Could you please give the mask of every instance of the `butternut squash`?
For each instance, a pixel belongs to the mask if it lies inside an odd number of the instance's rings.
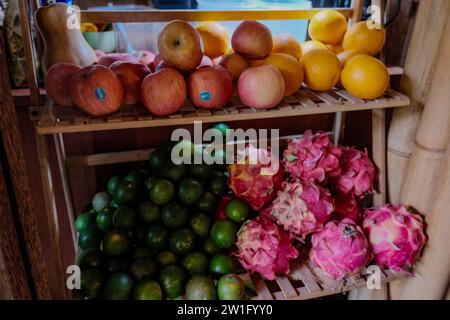
[[[36,12],[35,19],[38,30],[43,40],[44,47],[44,51],[42,59],[42,67],[45,74],[52,65],[62,62],[74,64],[83,67],[90,65],[98,61],[95,52],[86,41],[83,36],[79,27],[79,11],[74,10],[77,7],[70,7],[63,3],[56,3],[39,8]]]

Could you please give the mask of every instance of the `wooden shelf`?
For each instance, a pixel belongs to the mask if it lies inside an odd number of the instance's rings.
[[[327,92],[314,92],[306,88],[302,89],[293,95],[287,97],[277,106],[269,110],[257,110],[243,105],[237,97],[233,97],[229,105],[222,110],[214,111],[194,108],[188,101],[179,112],[169,116],[163,117],[152,116],[142,105],[127,107],[122,107],[118,113],[104,117],[92,117],[73,107],[65,107],[55,106],[50,103],[43,107],[32,111],[40,113],[34,117],[38,120],[37,130],[39,134],[70,133],[151,127],[183,125],[191,124],[195,121],[201,121],[207,123],[226,121],[237,121],[255,119],[287,117],[351,111],[404,107],[410,104],[409,98],[393,90],[388,90],[383,97],[375,100],[364,100],[354,97],[344,90],[337,89]]]
[[[349,276],[339,281],[336,281],[328,277],[312,266],[308,262],[294,261],[291,265],[292,272],[287,276],[276,276],[276,279],[272,281],[264,280],[257,274],[244,273],[239,275],[245,283],[252,282],[258,293],[249,299],[253,300],[304,300],[317,298],[332,295],[366,287],[368,275],[360,273],[355,275]],[[381,284],[390,282],[407,277],[408,273],[396,273],[388,269],[381,270],[380,279]]]
[[[140,10],[122,11],[106,10],[98,11],[94,10],[86,11],[81,11],[81,22],[102,23],[133,22],[163,22],[173,20],[196,21],[237,21],[245,19],[248,20],[293,20],[310,19],[318,12],[326,8],[319,9],[281,10],[227,10],[223,11],[211,10]],[[332,8],[343,14],[347,18],[352,17],[353,11],[351,8]]]

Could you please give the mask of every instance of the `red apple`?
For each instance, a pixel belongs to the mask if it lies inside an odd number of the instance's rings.
[[[136,55],[140,63],[144,64],[145,66],[149,66],[154,60],[156,56],[153,52],[144,50],[138,50],[136,53]]]
[[[140,61],[134,55],[127,53],[109,53],[111,54],[107,54],[104,56],[99,58],[98,64],[108,67],[113,63],[117,61],[121,61],[134,62],[138,63]]]
[[[95,55],[96,53],[97,58],[100,58],[106,55],[106,53],[104,51],[100,50],[95,50]]]
[[[256,59],[262,59],[267,57],[271,53],[273,45],[272,34],[268,27],[258,22],[248,20],[242,22],[235,30],[232,36],[231,42],[234,52],[240,54],[245,58]]]
[[[151,72],[155,72],[156,69],[158,65],[162,60],[159,54],[156,54],[156,55],[153,61],[149,66],[149,68],[153,71]]]
[[[284,96],[285,89],[285,85],[283,77],[277,68],[276,68],[271,65],[265,65],[258,67],[252,67],[245,70],[240,76],[238,80],[238,95],[244,105],[258,109],[268,109],[273,107],[280,103]]]
[[[168,23],[161,31],[158,36],[157,45],[161,58],[171,66],[183,71],[190,71],[198,67],[201,62],[203,55],[201,47],[201,39],[199,34],[193,26],[184,21],[175,20]]]
[[[191,73],[188,79],[188,92],[190,101],[197,107],[211,109],[221,109],[230,101],[233,91],[232,79],[227,70],[220,66],[215,65],[208,67],[208,66],[200,68]]]
[[[70,82],[71,92],[71,97],[76,106],[88,114],[95,116],[102,116],[111,114],[118,111],[124,100],[124,90],[119,79],[113,71],[106,67],[101,65],[92,65],[86,67],[74,74]]]
[[[165,68],[149,75],[143,80],[141,87],[141,93],[142,101],[146,108],[152,113],[159,116],[163,116],[172,114],[178,111],[183,105],[185,101],[187,92],[185,80],[184,79],[180,72],[172,68]]]
[[[71,92],[70,81],[74,74],[82,69],[81,67],[70,63],[66,63],[62,62],[54,65],[48,70],[45,80],[45,85],[47,96],[59,106],[73,106],[74,104],[71,98],[70,93]]]
[[[209,56],[204,55],[199,66],[198,67],[198,68],[208,66],[212,66],[213,64],[212,60],[208,57]]]
[[[151,73],[150,69],[146,66],[141,63],[128,62],[124,61],[115,61],[109,68],[116,74],[120,81],[123,87],[124,91],[124,104],[129,105],[138,104],[141,100],[141,85],[142,81],[147,75]]]

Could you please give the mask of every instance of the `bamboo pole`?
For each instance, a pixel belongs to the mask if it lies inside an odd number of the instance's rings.
[[[439,189],[435,191],[440,191],[429,213],[425,219],[427,226],[428,241],[424,249],[422,257],[415,265],[415,276],[406,280],[400,298],[403,299],[443,299],[447,293],[447,289],[450,278],[450,251],[447,244],[450,243],[450,234],[449,230],[450,224],[450,145],[446,153],[446,163],[444,171],[438,184]]]
[[[428,93],[437,55],[439,51],[439,44],[444,35],[445,24],[449,16],[450,0],[434,0],[432,1],[420,1],[413,31],[404,68],[404,75],[401,80],[400,91],[409,96],[412,101],[411,106],[406,108],[400,108],[394,111],[388,135],[388,182],[389,200],[393,203],[399,203],[401,187],[406,171],[408,161],[414,146],[414,140],[424,104]]]
[[[436,69],[431,83],[431,87],[423,114],[419,126],[417,136],[414,143],[414,149],[408,164],[400,196],[401,203],[411,206],[423,214],[427,214],[433,201],[436,192],[435,183],[443,172],[441,172],[444,160],[444,154],[448,143],[450,139],[450,110],[448,104],[450,100],[450,79],[448,72],[450,65],[450,37],[444,37],[441,42],[440,50],[440,54],[436,62]],[[406,280],[393,282],[390,286],[390,294],[392,299],[399,299]],[[444,34],[450,33],[450,22],[447,23]]]

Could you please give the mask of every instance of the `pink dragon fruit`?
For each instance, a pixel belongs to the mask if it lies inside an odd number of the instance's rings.
[[[362,213],[359,207],[358,201],[351,196],[337,195],[334,199],[334,211],[332,217],[333,220],[341,221],[346,218],[348,218],[356,222],[359,221]]]
[[[373,253],[375,258],[375,263],[380,266],[385,266],[397,272],[401,271],[406,267],[411,267],[415,258],[420,252],[426,241],[422,219],[418,214],[411,213],[406,207],[388,204],[383,206],[367,209],[365,211],[365,217],[363,223],[363,229],[367,236]]]
[[[370,255],[369,246],[366,238],[363,233],[362,229],[352,220],[346,218],[340,222],[332,221],[328,222],[323,229],[312,236],[312,247],[310,253],[311,261],[321,269],[326,274],[336,280],[340,280],[346,276],[359,272],[367,263],[370,259]]]
[[[278,159],[268,151],[264,149],[257,149],[250,145],[245,149],[245,163],[236,163],[228,166],[229,178],[229,186],[236,196],[240,197],[250,204],[253,209],[258,211],[264,206],[272,201],[275,197],[278,190],[280,190],[283,179],[283,171]],[[268,171],[275,162],[277,164],[271,168],[276,168],[276,172],[264,172],[263,169]],[[270,163],[264,164],[258,159],[271,159]]]
[[[307,130],[300,138],[289,140],[287,148],[284,152],[284,163],[285,171],[289,173],[293,178],[319,182],[326,182],[327,178],[339,175],[340,169],[339,160],[341,156],[341,149],[333,145],[327,133],[319,132],[313,135],[311,130]]]
[[[352,147],[342,147],[341,166],[341,174],[331,179],[337,192],[344,195],[351,195],[360,198],[364,197],[368,193],[373,193],[373,186],[376,175],[376,173],[374,165],[368,156],[367,152],[363,152]]]
[[[265,278],[269,280],[275,280],[275,274],[288,274],[290,270],[289,261],[298,257],[298,251],[292,245],[293,240],[289,233],[281,229],[270,220],[259,216],[254,219],[246,222],[242,225],[237,235],[237,256],[242,266],[247,270],[261,274]]]
[[[321,230],[323,226],[330,218],[333,211],[332,199],[328,190],[312,182],[296,180],[292,182],[283,182],[282,189],[278,194],[267,211],[274,221],[285,229],[301,239],[304,239],[306,235]]]

